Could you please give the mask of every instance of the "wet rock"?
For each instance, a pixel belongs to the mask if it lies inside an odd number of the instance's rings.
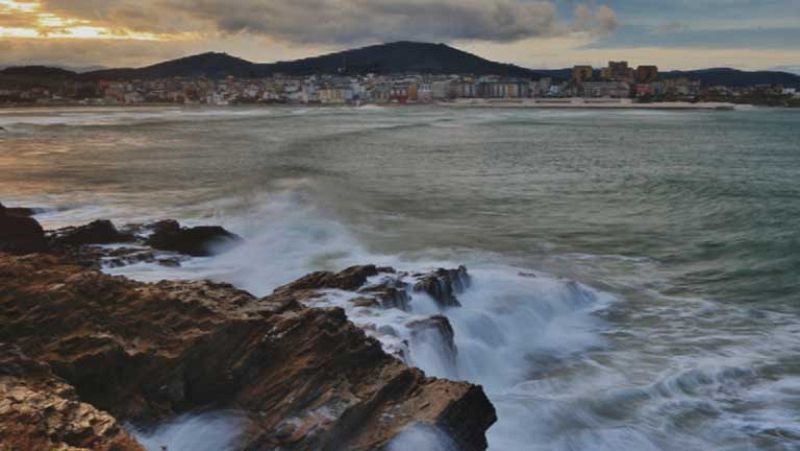
[[[440,268],[429,274],[419,276],[420,280],[414,285],[414,291],[427,293],[430,296],[443,308],[450,307],[459,307],[461,305],[455,294],[461,293],[470,286],[471,280],[465,266],[460,266],[456,269],[446,269]]]
[[[34,219],[26,214],[19,214],[13,209],[2,207],[0,210],[0,252],[6,252],[14,254],[24,254],[36,252],[42,252],[46,250],[47,246],[45,239],[44,231],[39,223]]]
[[[153,234],[146,240],[147,244],[155,249],[171,251],[193,256],[207,256],[212,255],[221,247],[241,242],[241,238],[219,226],[181,227],[177,221],[171,220],[164,220],[152,225]]]
[[[108,220],[97,220],[82,226],[62,228],[49,233],[48,236],[53,245],[70,246],[76,246],[92,244],[107,244],[133,242],[135,238],[133,235],[118,231],[112,222]]]
[[[124,429],[113,416],[88,404],[80,402],[73,388],[55,375],[47,364],[33,360],[24,355],[18,347],[7,343],[0,343],[0,443],[3,450],[88,450],[145,451]]]
[[[440,347],[439,352],[448,359],[450,364],[454,368],[457,352],[457,348],[454,341],[454,331],[451,324],[446,316],[440,315],[435,315],[430,317],[409,322],[406,325],[411,332],[411,340],[426,341]]]
[[[363,288],[358,291],[361,293],[367,293],[377,298],[381,306],[386,309],[393,308],[399,309],[405,311],[410,311],[410,298],[405,289],[405,284],[397,280],[390,280],[380,284]]]
[[[419,423],[438,427],[449,434],[461,450],[485,450],[485,432],[495,420],[495,412],[481,388],[467,383],[430,378],[385,353],[378,342],[348,321],[343,309],[304,308],[301,301],[311,294],[303,282],[297,290],[285,287],[260,300],[229,285],[206,282],[164,282],[144,284],[82,268],[50,255],[0,256],[0,341],[13,342],[32,359],[52,368],[53,373],[73,387],[80,399],[115,416],[120,421],[149,422],[201,408],[231,409],[245,413],[250,421],[241,445],[242,449],[333,449],[366,450],[381,449],[410,426]],[[339,286],[351,286],[373,269],[350,270],[342,279],[312,278]],[[444,325],[417,326],[422,330]]]
[[[375,265],[363,265],[361,266],[354,266],[337,273],[322,271],[311,273],[285,286],[278,288],[275,292],[284,291],[312,290],[331,289],[337,289],[349,291],[356,291],[366,283],[368,278],[379,274],[378,270]]]
[[[378,307],[381,305],[377,299],[370,297],[358,297],[350,300],[353,305],[357,307],[367,307],[369,308],[374,307]]]

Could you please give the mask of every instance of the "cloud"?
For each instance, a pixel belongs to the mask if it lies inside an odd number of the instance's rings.
[[[585,46],[589,48],[610,49],[620,49],[644,47],[683,48],[726,48],[779,49],[792,50],[797,49],[797,42],[800,42],[800,27],[710,29],[692,28],[679,23],[671,23],[666,25],[650,26],[640,26],[630,25],[622,27],[613,35],[594,40]]]
[[[573,29],[580,32],[588,32],[595,35],[602,36],[610,34],[616,30],[620,24],[614,11],[607,6],[603,5],[594,8],[586,4],[579,4],[575,6]]]
[[[577,31],[602,34],[613,30],[617,23],[616,15],[608,6],[592,7],[578,5],[580,15],[573,25],[559,19],[554,1],[527,0],[235,0],[42,0],[43,8],[58,14],[92,21],[101,25],[123,27],[136,31],[161,33],[186,32],[233,34],[244,33],[267,36],[294,43],[339,44],[401,40],[451,41],[456,40],[481,40],[507,42],[538,36],[552,36]]]

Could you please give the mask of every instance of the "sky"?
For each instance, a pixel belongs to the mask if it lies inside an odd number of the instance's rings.
[[[655,64],[664,69],[689,69],[724,66],[745,69],[778,69],[800,73],[800,0],[60,0],[0,0],[0,65],[43,64],[81,69],[99,67],[140,67],[173,58],[210,51],[221,51],[256,62],[287,60],[376,43],[406,40],[445,43],[493,60],[535,68],[561,68],[579,64],[604,65],[610,60],[627,60],[634,64]]]

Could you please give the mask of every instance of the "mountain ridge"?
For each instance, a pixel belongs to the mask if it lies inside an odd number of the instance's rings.
[[[207,52],[166,61],[139,68],[120,68],[97,70],[83,73],[43,66],[27,66],[9,67],[0,71],[0,78],[12,78],[29,77],[33,80],[52,78],[59,79],[96,80],[147,79],[204,76],[216,79],[223,78],[229,75],[241,78],[261,78],[281,73],[290,76],[304,76],[318,74],[362,75],[373,73],[382,75],[409,73],[479,75],[493,75],[534,79],[549,77],[562,81],[570,78],[571,69],[531,69],[512,64],[495,62],[444,44],[404,41],[373,45],[295,60],[269,63],[256,63],[221,52]],[[736,87],[764,84],[800,87],[800,75],[778,71],[746,71],[730,68],[709,68],[696,70],[662,72],[661,77],[665,79],[684,77],[701,81],[703,85],[725,85]]]

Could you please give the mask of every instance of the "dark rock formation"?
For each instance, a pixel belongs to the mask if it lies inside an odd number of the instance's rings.
[[[442,347],[438,350],[440,354],[445,357],[451,367],[455,368],[457,352],[457,348],[454,339],[455,333],[449,320],[446,316],[440,315],[435,315],[430,317],[409,322],[406,326],[411,330],[411,339],[414,340],[435,342]]]
[[[155,249],[172,251],[193,256],[208,256],[213,254],[215,250],[226,245],[240,242],[242,238],[218,226],[181,227],[177,221],[171,220],[164,220],[152,225],[153,234],[147,240],[147,244]]]
[[[371,295],[379,301],[381,306],[385,308],[396,308],[405,311],[410,311],[410,304],[411,299],[405,288],[407,284],[397,279],[390,279],[376,285],[361,288],[359,292]]]
[[[466,267],[460,266],[456,269],[444,269],[440,268],[430,274],[422,275],[420,279],[414,286],[414,291],[428,293],[442,308],[449,307],[457,307],[461,305],[456,296],[456,294],[463,292],[471,283]]]
[[[0,202],[0,215],[6,214],[10,215],[23,216],[32,216],[36,214],[36,210],[32,208],[20,207],[6,207]]]
[[[379,274],[378,269],[373,265],[363,265],[350,267],[338,273],[323,271],[311,273],[283,287],[277,289],[278,292],[285,291],[311,290],[330,289],[337,289],[351,291],[356,291],[366,283],[368,278]]]
[[[74,246],[92,244],[106,244],[132,242],[136,238],[131,234],[123,233],[118,230],[110,220],[97,220],[83,226],[71,227],[56,230],[48,234],[48,237],[54,245],[65,245]]]
[[[13,209],[5,208],[0,203],[0,252],[6,252],[16,254],[23,254],[35,252],[43,252],[46,248],[46,243],[43,229],[37,221],[29,216],[26,209]]]
[[[5,343],[0,343],[0,450],[57,450],[145,451],[131,438],[111,415],[79,401],[75,389],[53,374],[47,364],[27,358],[18,347]]]
[[[206,282],[163,282],[148,285],[74,266],[55,256],[34,255],[22,257],[0,255],[0,342],[14,343],[33,360],[52,368],[53,373],[72,386],[80,399],[125,421],[147,422],[200,408],[240,410],[251,422],[240,446],[244,449],[335,449],[364,450],[381,449],[411,424],[433,425],[449,434],[461,450],[481,450],[486,448],[485,431],[495,420],[495,411],[479,386],[431,378],[384,353],[379,343],[351,324],[341,309],[306,308],[301,304],[319,288],[359,287],[378,270],[374,267],[353,267],[340,274],[311,275],[260,300],[229,285]],[[443,328],[441,321],[429,327]]]

